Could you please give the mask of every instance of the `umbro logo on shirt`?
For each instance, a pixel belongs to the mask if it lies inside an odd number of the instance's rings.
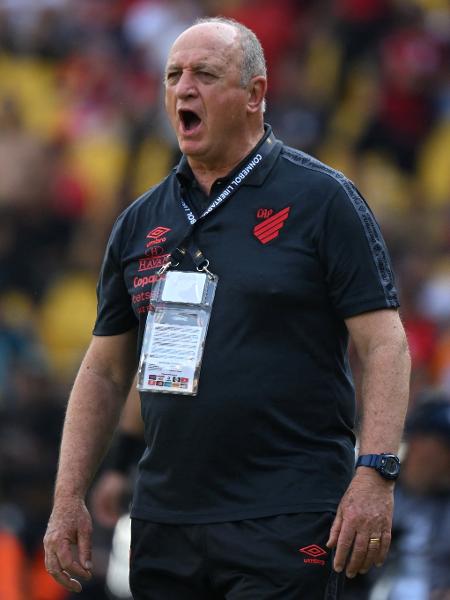
[[[152,230],[147,234],[146,238],[151,240],[146,244],[147,249],[148,248],[156,244],[160,244],[166,241],[165,234],[172,230],[171,229],[163,226],[158,226]]]
[[[161,226],[158,226],[149,232],[146,237],[149,238],[157,238],[161,237],[166,233],[170,231],[170,228],[165,227]]]
[[[259,209],[257,213],[257,218],[263,218],[264,220],[253,228],[253,233],[258,240],[263,244],[266,244],[278,236],[280,231],[283,227],[289,215],[290,209],[290,205],[275,213],[270,209]]]

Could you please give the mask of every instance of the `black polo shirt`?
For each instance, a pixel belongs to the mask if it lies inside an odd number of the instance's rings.
[[[193,239],[210,263],[210,269],[220,277],[206,342],[198,392],[196,397],[144,392],[141,397],[147,447],[140,464],[132,511],[134,517],[168,523],[194,523],[227,521],[293,512],[334,510],[352,477],[354,461],[354,392],[347,354],[348,333],[343,319],[368,311],[399,306],[387,251],[374,216],[352,183],[338,172],[303,153],[274,142],[268,156],[246,177],[238,191],[193,227]],[[193,212],[202,211],[211,199],[240,173],[247,157],[228,178],[215,185],[208,200],[197,187],[185,158],[169,176],[130,206],[116,221],[108,244],[98,286],[99,309],[94,335],[116,335],[138,326],[140,344],[148,306],[150,288],[164,259],[187,235],[190,226],[180,201],[181,193]],[[193,264],[188,255],[178,268],[191,271]]]

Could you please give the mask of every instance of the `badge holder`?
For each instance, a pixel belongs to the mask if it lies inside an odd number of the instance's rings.
[[[157,281],[152,290],[150,303],[152,308],[147,317],[139,365],[137,386],[140,391],[177,394],[196,395],[205,341],[218,278],[206,269],[202,272],[166,271],[165,278]]]

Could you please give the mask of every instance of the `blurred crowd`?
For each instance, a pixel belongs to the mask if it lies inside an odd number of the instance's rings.
[[[447,0],[0,0],[0,600],[64,600],[68,594],[53,585],[43,569],[41,541],[50,509],[60,431],[68,391],[91,334],[96,309],[95,284],[104,246],[112,223],[121,209],[163,177],[180,156],[164,114],[162,81],[166,56],[173,41],[196,17],[219,14],[235,18],[255,30],[266,52],[269,75],[267,119],[280,139],[344,171],[358,186],[379,220],[392,255],[413,362],[410,414],[439,397],[445,403],[450,399],[450,72],[448,68],[450,12]],[[428,457],[432,464],[445,456],[431,486],[410,491],[426,502],[430,494],[444,500],[437,518],[446,524],[447,545],[442,552],[450,572],[450,519],[441,520],[450,503],[450,420],[448,428],[438,432],[443,445],[431,448]],[[103,600],[111,532],[95,528],[95,578],[80,597]],[[426,600],[426,595],[392,595],[371,579],[364,589],[349,586],[348,597],[364,600]],[[449,581],[429,599],[450,598]],[[421,551],[425,558],[434,538],[424,536]]]

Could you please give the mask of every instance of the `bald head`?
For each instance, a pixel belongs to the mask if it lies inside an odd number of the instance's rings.
[[[235,61],[241,75],[241,86],[246,87],[252,78],[256,76],[261,76],[267,79],[267,72],[264,54],[262,47],[257,37],[251,30],[235,20],[222,17],[200,18],[193,25],[182,33],[177,39],[174,45],[185,36],[194,34],[195,38],[207,36],[216,39],[217,44],[222,46],[227,58]]]
[[[182,47],[184,51],[192,49],[203,48],[211,55],[217,56],[226,63],[235,65],[238,69],[241,61],[240,47],[237,30],[229,25],[220,23],[206,23],[194,24],[178,36],[172,47],[169,56],[168,64],[170,64],[171,59]]]
[[[224,19],[209,19],[204,18],[196,20],[196,22],[181,33],[178,39],[180,39],[187,35],[191,35],[193,34],[201,36],[206,34],[210,34],[214,36],[219,40],[226,44],[236,44],[238,35],[238,30],[232,23]]]

